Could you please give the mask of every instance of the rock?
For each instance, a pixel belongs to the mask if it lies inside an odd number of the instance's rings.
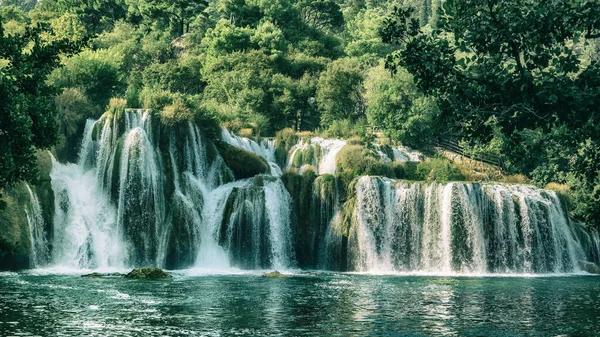
[[[279,272],[278,271],[274,271],[272,272],[271,272],[263,274],[263,277],[272,278],[284,278],[285,276]]]
[[[232,171],[236,179],[244,179],[253,177],[262,174],[266,174],[270,172],[270,167],[265,159],[253,153],[247,151],[238,147],[236,147],[224,142],[217,142],[214,144],[218,147],[219,152],[226,164]]]
[[[93,273],[81,275],[81,277],[93,278],[110,277],[122,277],[126,275],[117,272],[111,273],[104,273],[104,274],[96,272],[93,272]]]
[[[168,273],[158,268],[141,268],[137,269],[134,269],[124,277],[134,279],[160,279],[171,278],[172,276]]]
[[[584,271],[589,273],[592,274],[600,274],[600,266],[599,266],[594,263],[586,261],[579,261],[580,268]]]

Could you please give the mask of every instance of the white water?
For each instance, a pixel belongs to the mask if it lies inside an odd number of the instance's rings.
[[[25,184],[30,197],[30,202],[27,208],[25,207],[26,216],[28,221],[30,237],[30,241],[32,246],[31,263],[32,267],[39,267],[44,265],[48,262],[50,255],[46,238],[44,231],[45,223],[43,218],[40,204],[37,195],[32,190],[29,184]]]
[[[275,181],[264,181],[265,205],[268,218],[271,246],[272,266],[276,269],[286,270],[294,266],[292,261],[294,260],[294,255],[292,243],[291,221],[291,199],[288,192],[280,179]]]
[[[51,175],[53,189],[55,193],[54,243],[53,260],[54,265],[75,268],[103,268],[124,266],[124,246],[117,229],[116,208],[110,203],[107,194],[100,188],[94,171],[86,171],[81,167],[75,164],[61,164],[55,161]]]
[[[356,225],[355,270],[366,272],[418,272],[447,274],[460,273],[472,274],[501,273],[553,273],[580,272],[578,261],[585,259],[585,254],[555,193],[521,185],[479,185],[452,183],[446,185],[396,182],[379,178],[361,177],[357,185],[357,206],[355,210]],[[520,213],[514,208],[520,206]]]
[[[328,174],[336,174],[336,159],[338,154],[347,143],[345,140],[337,139],[327,139],[319,137],[313,137],[309,139],[300,139],[297,144],[293,146],[289,153],[287,167],[294,167],[294,157],[300,152],[305,150],[309,147],[313,148],[314,153],[319,153],[318,158],[313,158],[312,162],[301,163],[301,165],[311,165],[315,166],[319,175]]]

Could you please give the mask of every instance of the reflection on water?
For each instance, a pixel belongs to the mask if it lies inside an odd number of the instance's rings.
[[[192,276],[176,273],[173,279],[162,281],[137,281],[118,278],[88,279],[73,275],[25,274],[7,273],[0,275],[0,336],[21,335],[60,336],[180,336],[193,335],[216,336],[231,335],[254,336],[276,335],[295,336],[363,336],[367,335],[432,336],[545,336],[553,335],[594,336],[600,329],[600,283],[598,277],[582,276],[550,278],[480,278],[458,277],[381,276],[326,273],[302,273],[281,279],[268,279],[255,274]]]

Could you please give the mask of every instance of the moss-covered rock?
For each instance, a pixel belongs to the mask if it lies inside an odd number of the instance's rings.
[[[280,167],[285,167],[288,160],[288,154],[291,149],[298,141],[298,137],[292,128],[287,128],[277,132],[275,139],[275,155],[277,163]]]
[[[591,274],[600,274],[600,266],[594,263],[585,261],[579,261],[580,268],[584,271]]]
[[[30,267],[31,246],[29,226],[25,210],[26,206],[30,201],[30,197],[25,183],[19,183],[11,188],[2,191],[2,199],[3,205],[0,209],[0,270],[7,270],[24,269]]]
[[[236,179],[244,179],[253,177],[260,174],[266,174],[270,172],[270,167],[266,160],[255,154],[223,142],[217,142],[216,145],[222,157],[226,164],[232,171]]]
[[[159,268],[141,268],[137,269],[134,269],[125,276],[126,278],[135,279],[161,279],[172,278],[172,275],[164,271]]]
[[[263,277],[270,278],[283,278],[286,276],[281,273],[277,271],[273,271],[271,272],[270,272],[263,274]]]
[[[92,273],[81,275],[81,277],[88,278],[95,278],[114,277],[123,277],[127,275],[119,273],[118,272],[112,273],[104,273],[92,272]]]

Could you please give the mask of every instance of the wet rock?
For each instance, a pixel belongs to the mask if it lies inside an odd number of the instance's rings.
[[[600,266],[599,266],[594,263],[586,261],[579,261],[580,268],[584,271],[589,273],[592,274],[600,274]]]
[[[134,269],[124,277],[134,279],[160,279],[171,278],[172,276],[168,273],[164,271],[159,268],[141,268],[137,269]]]
[[[272,272],[271,272],[263,274],[263,277],[272,278],[284,278],[285,276],[279,272],[278,271],[274,271]]]
[[[117,272],[111,273],[103,273],[93,272],[93,273],[81,275],[81,277],[93,278],[110,277],[122,277],[126,275]]]

